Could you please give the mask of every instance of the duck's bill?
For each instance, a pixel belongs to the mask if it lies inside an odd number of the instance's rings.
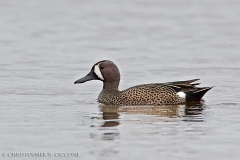
[[[75,81],[74,84],[81,83],[83,83],[87,81],[93,80],[97,80],[98,79],[96,75],[95,76],[94,72],[90,71],[92,72],[89,72],[86,76]]]

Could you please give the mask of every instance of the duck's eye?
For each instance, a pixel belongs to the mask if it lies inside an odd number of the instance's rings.
[[[100,66],[100,69],[104,69],[104,67]]]

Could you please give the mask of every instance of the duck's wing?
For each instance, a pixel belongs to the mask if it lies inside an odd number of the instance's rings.
[[[194,80],[180,81],[174,82],[170,82],[162,84],[164,86],[169,87],[175,90],[176,92],[177,93],[182,92],[180,93],[185,94],[186,101],[199,101],[203,97],[206,92],[213,88],[214,87],[195,87],[201,83],[191,83],[196,81],[200,79],[192,79]]]
[[[191,79],[193,80],[179,81],[170,82],[162,83],[156,83],[144,84],[131,87],[132,88],[140,88],[145,87],[152,88],[164,86],[168,86],[172,88],[176,89],[176,91],[181,90],[185,88],[194,88],[194,86],[198,85],[201,83],[197,83],[191,84],[191,83],[196,81],[200,79]]]
[[[199,80],[201,79],[191,79],[193,80],[179,81],[171,82],[163,83],[160,85],[172,87],[176,89],[177,91],[179,90],[191,88],[195,88],[195,86],[201,84],[199,83],[191,83]]]
[[[200,101],[201,99],[207,91],[211,89],[213,87],[195,87],[201,83],[192,83],[198,80],[200,79],[191,79],[193,80],[179,81],[162,83],[158,83],[146,84],[135,86],[125,90],[125,91],[133,89],[138,89],[140,90],[145,89],[149,89],[149,90],[161,87],[166,87],[172,90],[173,89],[179,97],[185,98],[187,102],[194,101]]]
[[[187,102],[194,101],[200,101],[201,99],[207,91],[214,87],[196,87],[201,83],[192,83],[199,80],[200,79],[198,79],[191,79],[193,80],[179,81],[163,83],[155,83],[148,86],[151,87],[157,87],[162,86],[171,88],[177,93],[181,96],[185,98]]]
[[[193,79],[191,80],[181,81],[167,82],[168,83],[181,84],[189,84],[196,81],[201,80],[199,79]]]

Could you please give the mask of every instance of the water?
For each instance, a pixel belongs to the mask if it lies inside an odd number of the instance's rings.
[[[115,0],[89,1],[63,0],[59,1],[37,0],[0,0],[0,66],[1,70],[0,75],[1,82],[0,89],[1,110],[0,115],[0,153],[25,152],[29,153],[36,152],[65,153],[77,152],[81,157],[71,157],[71,159],[165,159],[173,160],[178,159],[239,159],[240,127],[240,98],[239,94],[240,67],[239,63],[240,57],[240,2],[232,0],[180,0],[167,1],[161,0],[133,1],[119,1]],[[94,63],[105,58],[114,61],[119,67],[121,74],[120,90],[139,84],[182,80],[201,78],[202,86],[216,86],[205,95],[205,103],[194,106],[144,106],[115,108],[111,106],[103,106],[97,103],[96,99],[102,87],[101,82],[93,81],[78,85],[72,84],[75,80],[87,74]],[[46,157],[43,159],[60,159],[57,157]],[[12,159],[12,157],[1,157],[0,159]]]

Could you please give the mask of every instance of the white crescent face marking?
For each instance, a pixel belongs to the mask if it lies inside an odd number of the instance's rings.
[[[104,80],[104,79],[100,70],[99,65],[100,64],[96,65],[95,64],[94,71],[95,73],[99,79]]]
[[[186,93],[182,92],[177,92],[177,95],[180,97],[185,99],[186,97]]]

